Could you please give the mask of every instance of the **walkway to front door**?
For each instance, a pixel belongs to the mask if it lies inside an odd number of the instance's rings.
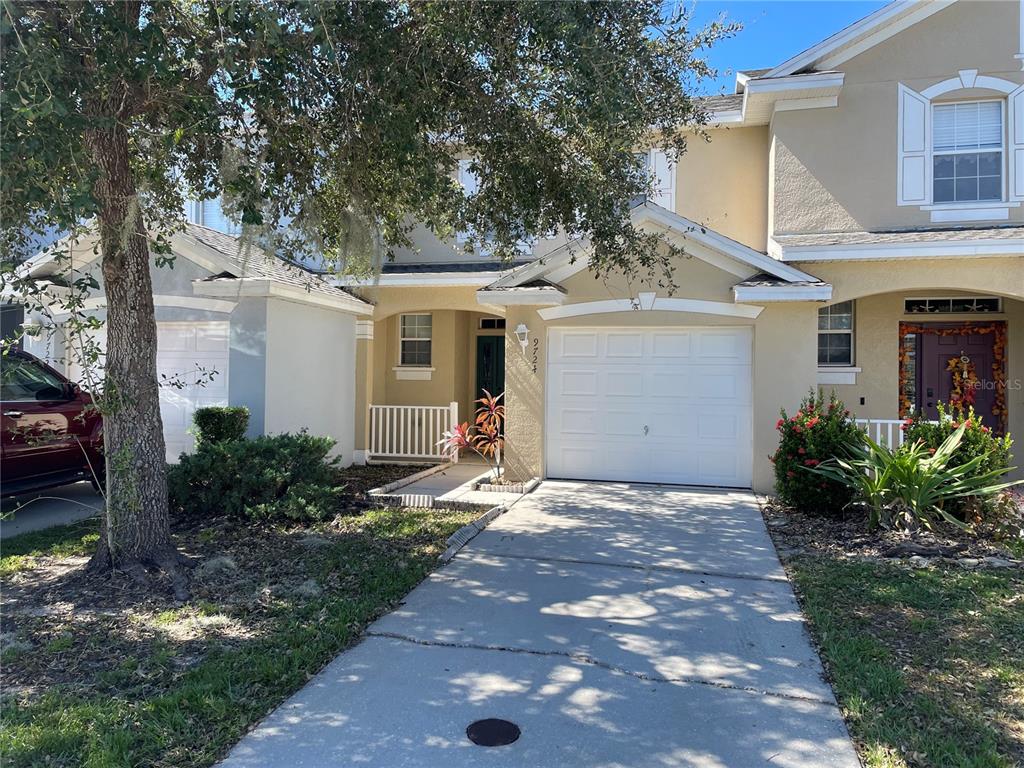
[[[373,624],[362,643],[341,656],[234,748],[225,765],[231,768],[322,766],[542,767],[657,766],[852,768],[859,765],[831,691],[804,630],[800,613],[751,493],[689,490],[677,487],[547,482],[493,523],[451,562],[415,590],[398,610]],[[518,724],[522,735],[511,745],[489,748],[473,745],[465,734],[470,722],[496,717]]]

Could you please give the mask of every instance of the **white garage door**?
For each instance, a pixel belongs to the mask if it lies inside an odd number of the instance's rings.
[[[549,477],[741,487],[750,487],[752,471],[752,431],[751,328],[747,327],[691,327],[656,329],[553,329],[548,333],[546,462]]]
[[[160,400],[167,459],[174,462],[183,451],[191,451],[195,440],[189,432],[194,412],[198,407],[228,404],[229,326],[228,321],[206,321],[202,322],[164,322],[157,325],[158,338],[157,371],[160,384]],[[81,367],[72,362],[69,367],[71,379],[84,383]],[[98,337],[101,348],[105,348],[105,330],[99,330]],[[68,358],[74,359],[73,351]]]

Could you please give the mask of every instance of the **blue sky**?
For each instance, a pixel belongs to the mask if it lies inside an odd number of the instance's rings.
[[[887,4],[883,2],[862,0],[696,0],[692,19],[700,26],[725,13],[728,19],[742,23],[743,29],[734,37],[719,43],[709,54],[710,63],[720,71],[717,80],[705,83],[701,90],[707,93],[733,93],[734,71],[774,66]]]

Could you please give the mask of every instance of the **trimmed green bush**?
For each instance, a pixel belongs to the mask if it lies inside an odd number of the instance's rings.
[[[842,482],[806,471],[835,456],[845,456],[862,445],[863,435],[854,423],[849,412],[833,392],[828,399],[812,390],[802,402],[798,411],[791,418],[783,408],[776,426],[780,434],[779,447],[770,459],[774,465],[776,493],[782,502],[800,511],[812,513],[836,513],[850,503],[854,492]]]
[[[302,433],[258,437],[251,440],[236,440],[201,444],[195,453],[182,456],[180,462],[169,469],[168,482],[171,509],[177,514],[190,517],[230,516],[256,519],[319,520],[333,515],[337,509],[343,488],[336,485],[337,457],[327,458],[336,441],[330,438]]]
[[[921,414],[906,420],[903,426],[906,443],[921,442],[926,450],[932,453],[961,426],[966,426],[963,436],[950,461],[950,465],[964,465],[978,457],[982,457],[972,472],[981,476],[997,470],[1005,470],[1011,466],[1011,457],[1012,438],[1008,435],[1001,437],[995,435],[990,427],[983,424],[982,418],[975,413],[973,406],[969,406],[966,412],[961,408],[939,402],[937,406],[940,415],[937,423],[931,423]],[[948,510],[964,519],[968,508],[975,513],[983,512],[987,502],[975,499],[955,499],[947,506]]]
[[[196,440],[198,445],[240,440],[244,438],[248,425],[250,415],[248,408],[239,406],[210,406],[197,409],[193,416],[193,422],[196,428]]]

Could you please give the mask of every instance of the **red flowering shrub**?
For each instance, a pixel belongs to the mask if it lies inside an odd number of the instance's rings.
[[[851,447],[860,443],[862,434],[855,425],[848,411],[834,393],[827,399],[812,390],[802,402],[799,410],[791,417],[783,410],[776,426],[781,435],[778,450],[770,457],[775,469],[775,487],[779,499],[786,504],[802,511],[828,513],[838,512],[851,501],[852,491],[841,483],[807,470],[834,456],[847,456]]]
[[[906,420],[903,427],[906,443],[921,441],[930,453],[934,453],[938,446],[965,422],[967,427],[960,443],[950,460],[952,466],[962,465],[979,456],[984,457],[975,470],[975,474],[981,475],[995,470],[1010,468],[1012,439],[1009,435],[1001,437],[995,435],[989,426],[982,423],[982,418],[975,413],[973,406],[968,406],[966,411],[960,406],[939,402],[937,406],[939,414],[938,422],[929,422],[922,413]],[[962,519],[966,519],[970,510],[973,517],[983,517],[988,504],[972,498],[950,500],[948,510]]]

